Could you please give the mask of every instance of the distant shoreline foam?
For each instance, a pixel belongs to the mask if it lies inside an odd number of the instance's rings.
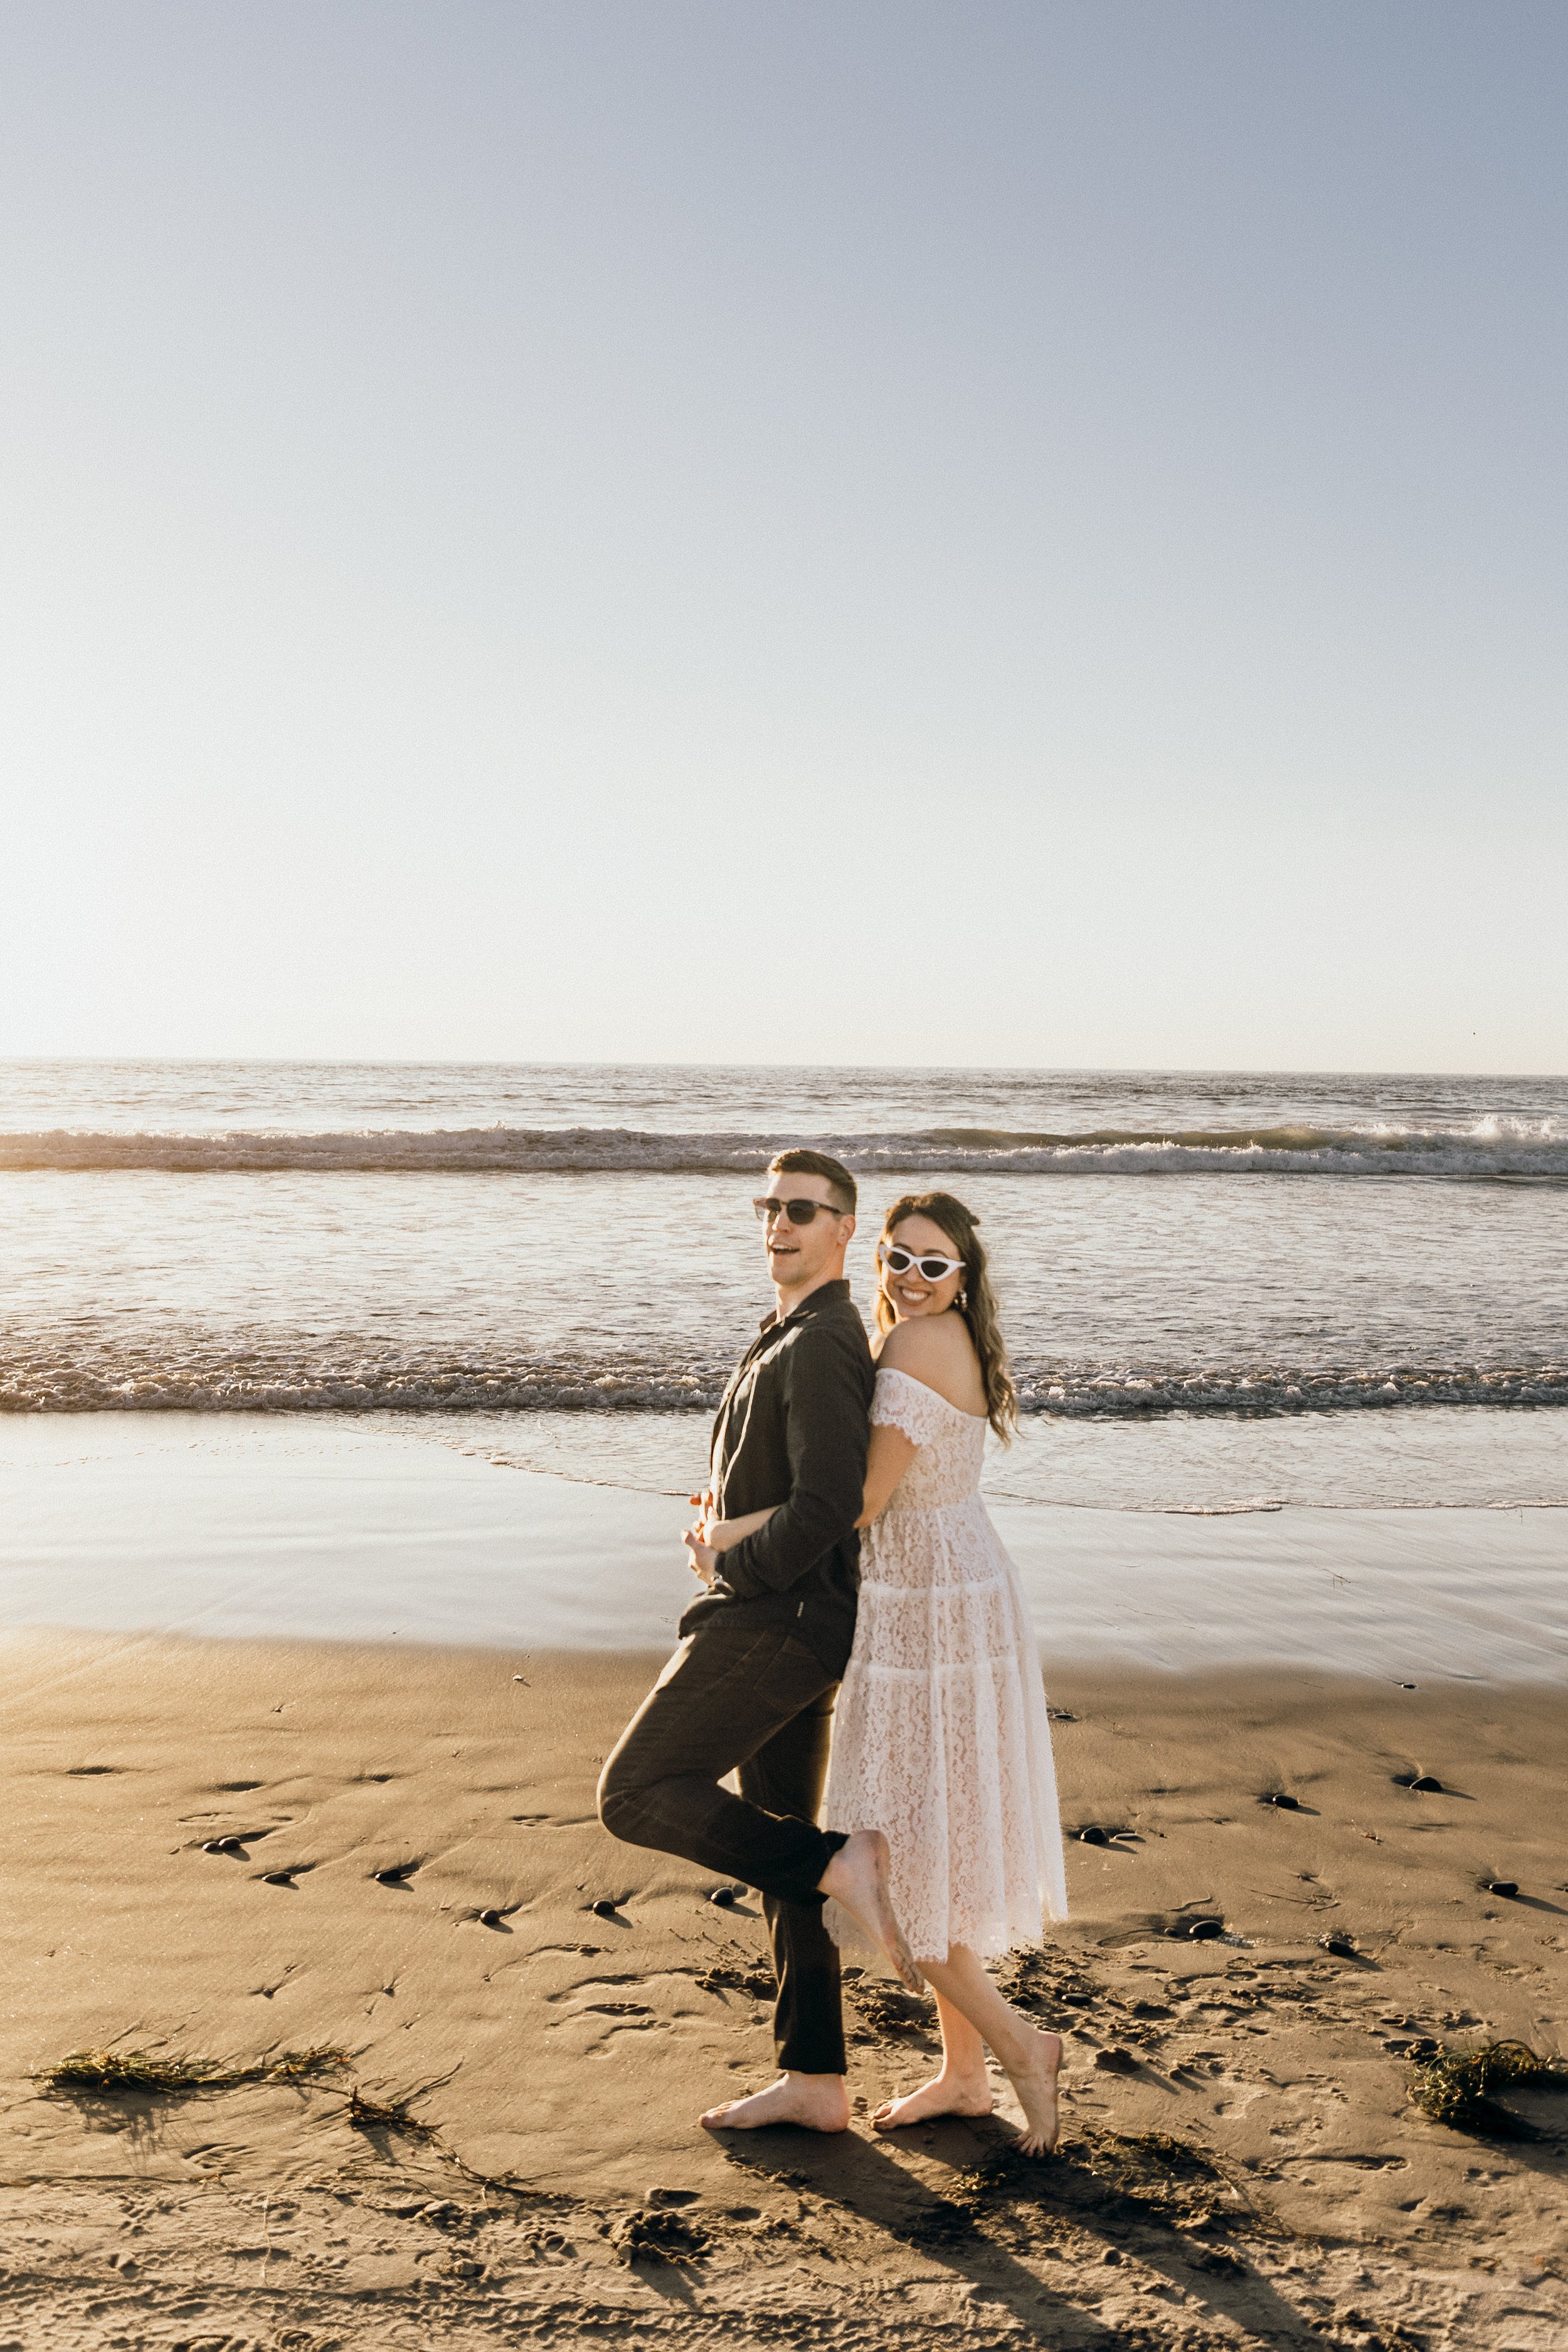
[[[859,1171],[1058,1175],[1300,1174],[1489,1180],[1568,1180],[1568,1122],[1490,1117],[1467,1129],[1258,1127],[1231,1129],[1100,1130],[1059,1134],[949,1127],[895,1133],[824,1135],[807,1139]],[[803,1141],[800,1134],[680,1133],[624,1129],[496,1128],[349,1132],[195,1134],[56,1130],[0,1135],[0,1171],[229,1173],[306,1172],[755,1174],[781,1145]]]

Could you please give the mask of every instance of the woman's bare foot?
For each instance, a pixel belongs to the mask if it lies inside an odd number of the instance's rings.
[[[1033,2037],[1036,2049],[1035,2063],[1026,2070],[1007,2069],[1008,2078],[1025,2113],[1027,2126],[1016,2143],[1021,2153],[1035,2156],[1053,2153],[1059,2133],[1058,2079],[1063,2047],[1059,2035],[1035,2029]]]
[[[845,2082],[842,2076],[786,2073],[763,2091],[742,2099],[721,2104],[701,2114],[700,2126],[711,2131],[754,2128],[787,2123],[825,2133],[842,2132],[849,2126],[849,2105]]]
[[[894,1911],[889,1892],[888,1840],[880,1831],[861,1830],[852,1832],[833,1857],[818,1885],[820,1892],[842,1905],[866,1934],[883,1951],[901,1981],[912,1993],[924,1993],[925,1984]]]
[[[983,2071],[977,2077],[944,2071],[910,2095],[886,2101],[870,2118],[876,2129],[888,2132],[943,2115],[979,2116],[992,2112],[993,2099],[989,2082]]]

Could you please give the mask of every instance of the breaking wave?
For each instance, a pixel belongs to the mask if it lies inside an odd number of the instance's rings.
[[[223,1172],[292,1172],[756,1174],[776,1149],[806,1141],[833,1153],[858,1172],[908,1174],[928,1171],[1031,1174],[1263,1173],[1496,1180],[1568,1179],[1568,1120],[1489,1117],[1464,1129],[1258,1127],[1226,1129],[1096,1130],[1055,1134],[948,1126],[900,1133],[824,1135],[648,1131],[625,1129],[492,1127],[468,1129],[301,1133],[34,1132],[0,1135],[0,1171]]]

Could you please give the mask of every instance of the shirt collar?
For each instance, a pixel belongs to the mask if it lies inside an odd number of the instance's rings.
[[[761,1320],[758,1332],[763,1335],[784,1328],[800,1318],[815,1311],[822,1305],[840,1299],[847,1300],[851,1293],[848,1279],[842,1277],[824,1284],[808,1295],[802,1304],[784,1316],[781,1316],[776,1307]]]

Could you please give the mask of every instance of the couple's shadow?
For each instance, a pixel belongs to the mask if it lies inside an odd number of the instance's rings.
[[[1321,2340],[1297,2310],[1238,2255],[1186,2239],[1154,2205],[1113,2189],[1068,2141],[1053,2158],[1030,2160],[1016,2153],[1013,2130],[997,2118],[937,2118],[887,2141],[858,2129],[828,2136],[785,2126],[715,2136],[728,2161],[741,2172],[815,2196],[948,2272],[953,2284],[973,2284],[983,2298],[1005,2305],[1022,2325],[1088,2352],[1111,2352],[1127,2342],[1122,2329],[1101,2322],[1073,2288],[1088,2282],[1083,2253],[1058,2243],[1063,2222],[1089,2231],[1102,2242],[1089,2258],[1098,2295],[1108,2284],[1103,2264],[1131,2254],[1205,2306],[1206,2314],[1282,2344],[1320,2347]],[[1038,2276],[1008,2251],[988,2219],[1009,2235],[1034,2234],[1023,2251],[1049,2259],[1060,2280]],[[933,2188],[899,2160],[894,2148],[950,2176]]]

